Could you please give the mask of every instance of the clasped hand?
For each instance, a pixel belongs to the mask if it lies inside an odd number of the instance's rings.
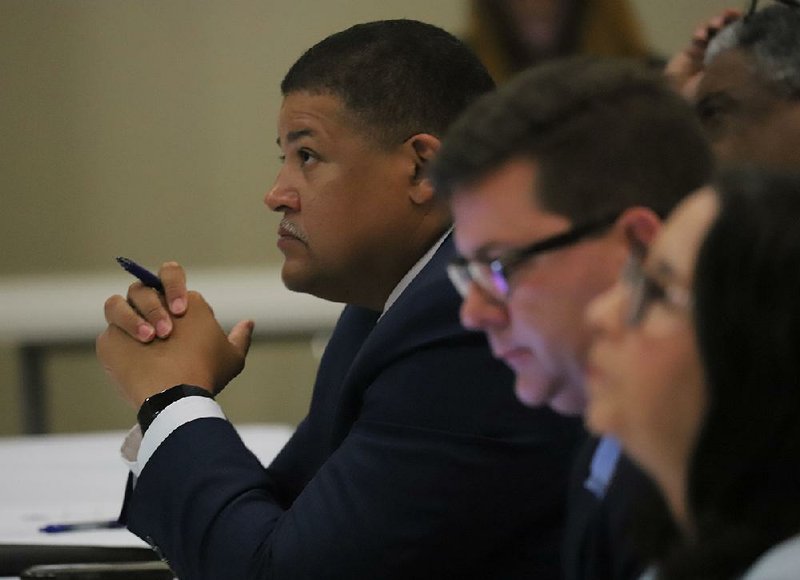
[[[137,409],[146,398],[176,384],[196,385],[217,393],[244,368],[245,358],[250,345],[253,327],[253,321],[239,321],[227,336],[215,318],[211,308],[199,293],[187,291],[184,271],[176,262],[167,262],[160,268],[159,274],[165,289],[164,296],[136,281],[128,289],[127,298],[116,294],[105,301],[105,317],[109,327],[97,337],[96,350],[98,359],[125,399]]]

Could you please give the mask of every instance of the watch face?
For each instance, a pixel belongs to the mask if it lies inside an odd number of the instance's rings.
[[[200,396],[209,398],[213,398],[214,394],[208,390],[198,386],[181,384],[172,387],[149,397],[144,401],[137,414],[137,419],[143,434],[147,430],[157,415],[172,403],[182,398],[190,396]]]

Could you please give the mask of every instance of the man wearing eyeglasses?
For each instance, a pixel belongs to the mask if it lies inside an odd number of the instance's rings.
[[[447,134],[430,174],[439,194],[449,199],[454,218],[456,246],[461,257],[449,264],[449,275],[462,296],[461,321],[466,327],[486,332],[494,354],[515,370],[517,398],[531,406],[547,405],[563,415],[581,415],[585,404],[584,379],[589,330],[583,316],[587,303],[616,280],[632,249],[646,248],[660,226],[660,218],[688,193],[705,183],[711,171],[711,158],[702,131],[690,108],[658,78],[632,64],[581,58],[556,62],[531,70],[472,105]],[[577,482],[572,492],[571,519],[564,549],[567,578],[637,578],[642,566],[632,547],[629,500],[652,491],[649,482],[627,461],[618,462],[619,448],[613,440],[603,440],[584,451],[586,466],[576,465]]]
[[[757,0],[750,0],[743,16],[737,11],[729,10],[712,19],[695,33],[689,46],[671,59],[666,71],[672,83],[694,106],[719,159],[732,163],[746,162],[775,168],[796,169],[800,164],[800,49],[800,0],[781,0],[758,11]]]

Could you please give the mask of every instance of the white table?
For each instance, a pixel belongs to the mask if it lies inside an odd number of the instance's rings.
[[[121,270],[112,274],[98,274],[54,276],[8,277],[0,279],[0,341],[17,346],[19,353],[22,378],[20,383],[24,433],[42,433],[47,431],[45,408],[46,386],[42,367],[50,350],[90,346],[105,327],[103,308],[104,300],[115,293],[124,293],[134,278]],[[330,332],[343,306],[287,290],[281,281],[279,269],[214,269],[188,272],[188,286],[201,292],[213,308],[223,328],[229,328],[241,319],[252,319],[256,323],[254,336],[255,340],[273,340],[312,336],[317,333]]]
[[[143,541],[124,529],[46,534],[39,532],[39,528],[50,523],[114,519],[119,515],[128,470],[118,454],[125,432],[105,432],[96,434],[29,436],[0,439],[0,462],[4,474],[0,481],[0,544],[11,545],[76,546],[149,548]],[[237,428],[246,444],[264,464],[268,464],[290,437],[293,429],[283,425],[249,425]]]

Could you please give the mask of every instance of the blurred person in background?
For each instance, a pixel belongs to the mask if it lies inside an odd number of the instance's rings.
[[[496,82],[503,82],[522,70],[551,58],[573,55],[587,55],[632,58],[655,64],[660,62],[650,50],[634,11],[628,0],[471,0],[468,29],[466,39],[487,67]]]

